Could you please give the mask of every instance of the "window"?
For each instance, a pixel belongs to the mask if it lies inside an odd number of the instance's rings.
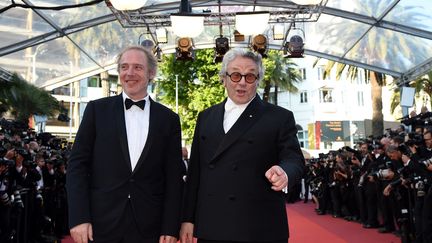
[[[91,77],[89,77],[88,80],[88,87],[95,87],[97,88],[100,87],[98,88],[102,87],[101,84],[99,77],[93,76]]]
[[[299,130],[297,134],[298,139],[300,146],[300,147],[305,148],[309,148],[308,143],[308,134],[307,130]]]
[[[319,66],[321,67],[318,67],[317,72],[318,70],[318,80],[324,80],[325,67],[323,66]],[[330,78],[330,73],[327,73],[325,80],[329,80]]]
[[[308,101],[307,95],[307,91],[303,91],[301,92],[300,93],[300,103],[307,103]]]
[[[364,106],[364,96],[363,91],[358,91],[357,94],[357,105],[360,106]]]
[[[299,69],[300,75],[302,80],[306,80],[307,76],[306,78],[306,69],[305,68],[301,68]]]
[[[323,80],[324,72],[324,71],[323,67],[318,67],[317,72],[318,70],[318,80]]]
[[[321,89],[320,92],[320,103],[333,103],[334,101],[332,94],[333,89]]]

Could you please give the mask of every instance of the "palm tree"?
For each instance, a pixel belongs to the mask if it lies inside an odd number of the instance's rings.
[[[269,51],[267,59],[264,59],[264,64],[266,68],[266,73],[264,78],[264,82],[260,84],[264,87],[263,100],[268,102],[269,100],[271,87],[274,86],[275,88],[275,95],[274,104],[277,105],[278,101],[278,91],[279,87],[283,89],[292,93],[298,92],[298,88],[294,84],[301,82],[301,76],[299,72],[296,67],[297,66],[291,59],[285,58],[276,51]]]
[[[18,74],[13,74],[11,82],[3,83],[0,86],[0,104],[15,117],[16,120],[27,124],[29,119],[33,114],[40,115],[53,116],[60,111],[60,107],[58,101],[46,91],[37,87],[18,77]]]
[[[348,41],[340,49],[351,50],[345,55],[349,57],[350,53],[357,53],[361,55],[373,65],[382,66],[384,64],[402,67],[406,67],[405,59],[400,58],[401,55],[411,60],[424,60],[427,50],[420,50],[414,53],[410,51],[413,47],[420,48],[416,44],[416,40],[412,38],[402,38],[398,32],[390,31],[382,31],[377,27],[371,28],[363,40],[353,45],[351,40],[356,40],[365,33],[363,28],[354,28],[348,25],[352,23],[334,21],[335,22],[323,28],[325,38],[320,41],[325,45],[323,46],[332,45],[335,38],[343,38]],[[381,135],[383,131],[382,96],[382,85],[385,85],[385,75],[368,70],[366,78],[371,82],[372,107],[373,111],[372,122],[372,129],[373,135]],[[387,9],[387,1],[364,0],[354,4],[353,9],[361,9],[366,12],[365,15],[370,16],[376,16],[376,9]],[[416,11],[415,7],[396,12],[397,16],[392,17],[399,18],[400,22],[413,22],[405,19],[411,14],[406,14],[407,11]],[[353,77],[358,74],[355,67],[348,66],[348,76]],[[348,65],[338,63],[337,68],[338,78]],[[416,26],[424,26],[421,16],[418,15]],[[334,67],[335,62],[331,61],[326,66],[327,72]],[[392,42],[392,46],[387,44]]]
[[[432,108],[432,70],[427,73],[427,74],[420,77],[414,80],[409,83],[409,86],[415,88],[415,93],[417,98],[420,98],[420,95],[423,95],[423,105],[424,107],[427,100]],[[396,109],[400,104],[400,89],[398,86],[393,94],[391,100],[391,112],[394,113]]]
[[[380,73],[366,70],[365,75],[365,80],[369,80],[371,85],[372,111],[372,135],[381,135],[384,130],[384,122],[382,110],[382,88],[386,83],[386,76]],[[347,72],[346,74],[347,78],[352,80],[357,78],[359,68],[354,66],[347,65],[342,63],[338,63],[333,61],[328,61],[325,68],[324,73],[324,79],[329,75],[332,69],[336,66],[336,79],[339,80],[346,68]],[[316,60],[314,66],[317,64],[318,60]]]

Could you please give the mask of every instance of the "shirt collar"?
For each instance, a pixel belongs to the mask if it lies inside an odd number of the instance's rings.
[[[255,97],[255,95],[250,101],[244,104],[238,104],[234,103],[234,101],[228,97],[226,102],[225,103],[225,111],[227,112],[231,111],[235,109],[245,109]]]

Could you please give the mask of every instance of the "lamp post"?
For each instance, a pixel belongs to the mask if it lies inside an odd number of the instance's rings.
[[[43,44],[39,44],[41,45],[37,46],[33,54],[26,55],[26,57],[30,57],[32,60],[32,70],[31,83],[33,83],[33,85],[36,81],[36,57],[38,54],[42,54],[44,51],[39,52],[40,47],[44,45]]]
[[[176,112],[178,115],[178,74],[175,75],[176,79],[176,81],[175,94],[176,108]]]
[[[73,90],[73,82],[71,82],[70,85],[70,94],[69,111],[69,119],[70,117],[69,122],[69,141],[71,141],[72,137],[72,124],[73,114],[72,110],[73,108],[72,104],[73,94],[72,96]]]

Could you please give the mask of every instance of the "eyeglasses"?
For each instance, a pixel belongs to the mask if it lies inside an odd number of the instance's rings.
[[[238,72],[234,72],[230,74],[226,73],[226,75],[230,77],[231,81],[236,82],[236,83],[241,81],[240,80],[244,77],[246,82],[250,84],[254,83],[258,78],[258,76],[252,73],[248,73],[244,75]]]

